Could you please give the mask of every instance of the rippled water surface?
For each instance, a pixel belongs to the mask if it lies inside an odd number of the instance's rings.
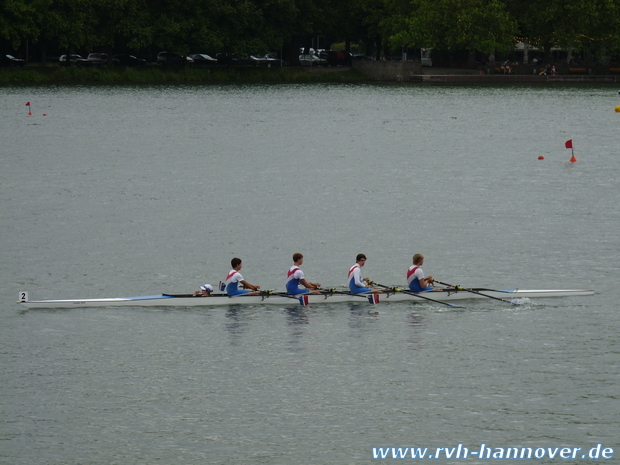
[[[618,279],[620,173],[618,92],[610,87],[450,87],[285,85],[281,86],[165,87],[4,88],[0,92],[0,242],[3,262],[0,307],[0,463],[15,464],[353,464],[373,462],[372,447],[399,446],[565,446],[589,448],[599,443],[618,449],[619,320],[614,293]],[[356,254],[363,251],[369,258],[363,274],[386,284],[402,284],[413,253],[425,253],[425,272],[453,284],[494,288],[595,288],[595,296],[535,300],[516,307],[492,300],[465,302],[462,310],[431,303],[338,304],[287,308],[269,305],[204,308],[116,308],[25,311],[15,304],[18,291],[29,290],[31,298],[92,298],[193,291],[206,282],[222,280],[234,255],[244,259],[243,277],[264,288],[282,290],[292,254],[303,252],[306,277],[330,287],[344,284]],[[578,163],[569,163],[568,138],[573,140]]]

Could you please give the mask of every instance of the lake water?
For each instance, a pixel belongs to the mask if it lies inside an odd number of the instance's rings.
[[[0,89],[0,242],[2,253],[0,304],[0,464],[374,464],[372,448],[394,446],[453,447],[460,443],[474,451],[483,443],[493,447],[618,447],[620,349],[615,291],[619,276],[620,176],[618,93],[614,87],[448,87],[360,85],[93,87],[21,87]],[[329,287],[343,285],[357,252],[369,256],[363,274],[381,283],[402,285],[413,253],[425,253],[425,273],[452,284],[497,288],[585,288],[597,290],[594,296],[535,300],[516,307],[492,300],[466,302],[463,310],[432,304],[331,305],[287,308],[267,305],[206,308],[117,308],[24,311],[15,302],[19,291],[29,291],[31,299],[116,297],[193,291],[206,281],[214,285],[225,276],[234,255],[244,259],[243,277],[262,288],[282,290],[293,252],[303,252],[306,277]],[[563,143],[573,139],[576,164]],[[600,463],[579,454],[573,463]],[[444,457],[436,463],[461,463]],[[467,463],[488,463],[470,456]]]

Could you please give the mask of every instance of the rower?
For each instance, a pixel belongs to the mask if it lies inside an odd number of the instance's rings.
[[[242,275],[238,272],[242,269],[242,263],[241,259],[235,257],[231,261],[232,270],[228,274],[224,283],[226,292],[228,296],[245,295],[258,295],[258,292],[253,292],[243,289],[238,289],[238,284],[241,283],[246,288],[256,291],[261,288],[259,286],[253,285],[244,280]]]
[[[211,296],[211,292],[213,292],[213,287],[209,284],[205,284],[200,287],[200,290],[194,292],[192,296],[203,296],[208,297],[206,296]]]
[[[299,268],[303,263],[303,255],[300,253],[295,253],[292,257],[294,263],[289,270],[287,274],[286,288],[287,294],[295,295],[308,293],[315,294],[320,294],[318,288],[320,287],[320,283],[314,283],[306,281],[303,271]],[[299,288],[300,284],[306,287],[306,289]]]
[[[356,257],[356,264],[351,267],[348,273],[348,285],[351,293],[355,294],[372,292],[381,293],[381,290],[372,288],[369,286],[370,280],[369,278],[361,278],[361,267],[364,266],[367,259],[364,254],[358,254]]]
[[[424,262],[424,256],[418,253],[413,256],[413,265],[407,270],[407,279],[410,291],[416,292],[430,291],[435,289],[430,285],[435,282],[432,276],[424,277],[424,274],[421,268]]]

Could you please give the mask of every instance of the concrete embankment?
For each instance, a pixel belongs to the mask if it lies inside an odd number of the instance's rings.
[[[515,67],[515,71],[524,71],[517,74],[497,74],[490,69],[480,70],[422,67],[420,62],[380,61],[367,61],[359,62],[353,62],[353,67],[374,81],[432,83],[535,83],[615,83],[620,82],[620,69],[613,68],[605,69],[573,68],[561,67],[562,74],[550,75],[541,75],[532,71],[539,71],[531,66],[527,68]]]

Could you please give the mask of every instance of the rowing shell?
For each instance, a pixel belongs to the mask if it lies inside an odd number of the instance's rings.
[[[28,300],[28,292],[20,292],[18,303],[27,308],[115,307],[189,307],[268,304],[273,305],[286,305],[338,303],[363,303],[368,301],[372,303],[385,302],[418,302],[423,303],[428,301],[414,295],[396,291],[378,294],[361,294],[356,295],[345,293],[304,294],[299,301],[300,296],[287,295],[279,293],[254,296],[244,295],[230,297],[224,294],[214,294],[208,297],[200,296],[164,294],[159,295],[117,298],[50,300]],[[490,296],[510,300],[528,298],[579,296],[594,295],[594,290],[493,290],[478,288],[472,288],[477,292],[484,292],[485,295],[477,294],[463,290],[445,289],[421,293],[424,297],[443,302],[474,299],[484,299]]]

